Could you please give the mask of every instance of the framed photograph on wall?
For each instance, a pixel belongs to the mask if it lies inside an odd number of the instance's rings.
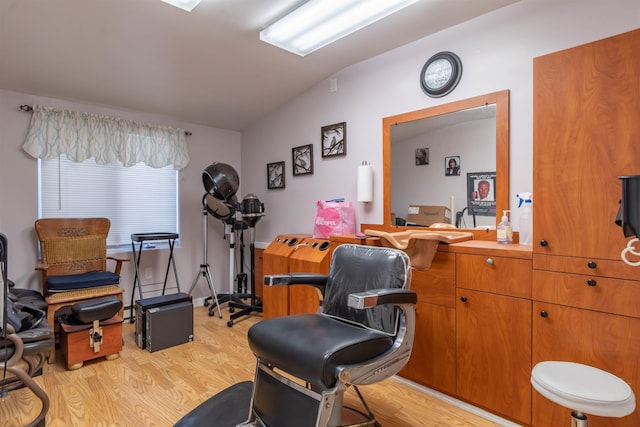
[[[268,189],[285,189],[285,164],[284,160],[279,162],[269,163],[267,165],[267,177]]]
[[[298,175],[313,174],[313,146],[314,145],[310,144],[292,148],[292,161],[293,175],[296,176]]]
[[[461,171],[460,156],[449,156],[445,158],[445,176],[459,176]]]
[[[470,213],[481,216],[496,216],[495,186],[496,182],[496,172],[475,172],[467,174],[468,201],[467,205]]]
[[[322,156],[323,158],[328,157],[346,155],[346,122],[321,127],[321,140]]]
[[[416,149],[415,150],[415,164],[418,165],[428,165],[429,163],[429,148],[418,148]]]

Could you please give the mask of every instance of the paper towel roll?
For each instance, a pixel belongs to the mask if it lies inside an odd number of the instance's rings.
[[[371,202],[373,197],[373,172],[371,164],[364,164],[359,166],[358,165],[357,186],[357,200],[360,202]]]

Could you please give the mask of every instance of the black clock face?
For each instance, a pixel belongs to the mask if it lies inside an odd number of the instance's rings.
[[[460,80],[462,72],[462,64],[458,56],[450,52],[440,52],[433,56],[426,62],[421,71],[420,80],[421,87],[426,94],[432,97],[442,97],[448,94],[456,87]]]

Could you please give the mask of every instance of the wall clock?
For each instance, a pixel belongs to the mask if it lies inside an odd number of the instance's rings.
[[[459,82],[462,74],[462,63],[460,59],[455,53],[444,51],[436,54],[429,58],[422,68],[420,76],[420,84],[422,89],[428,96],[436,98],[445,96],[455,89]]]

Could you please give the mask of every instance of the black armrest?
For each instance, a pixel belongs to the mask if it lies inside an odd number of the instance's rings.
[[[292,285],[310,285],[323,290],[326,286],[328,276],[324,274],[314,273],[290,273],[286,274],[266,275],[264,278],[264,284],[267,286]]]
[[[350,294],[348,300],[348,306],[354,308],[361,309],[373,307],[385,304],[392,304],[396,305],[407,304],[417,304],[417,294],[413,291],[406,289],[377,289],[358,293]]]

